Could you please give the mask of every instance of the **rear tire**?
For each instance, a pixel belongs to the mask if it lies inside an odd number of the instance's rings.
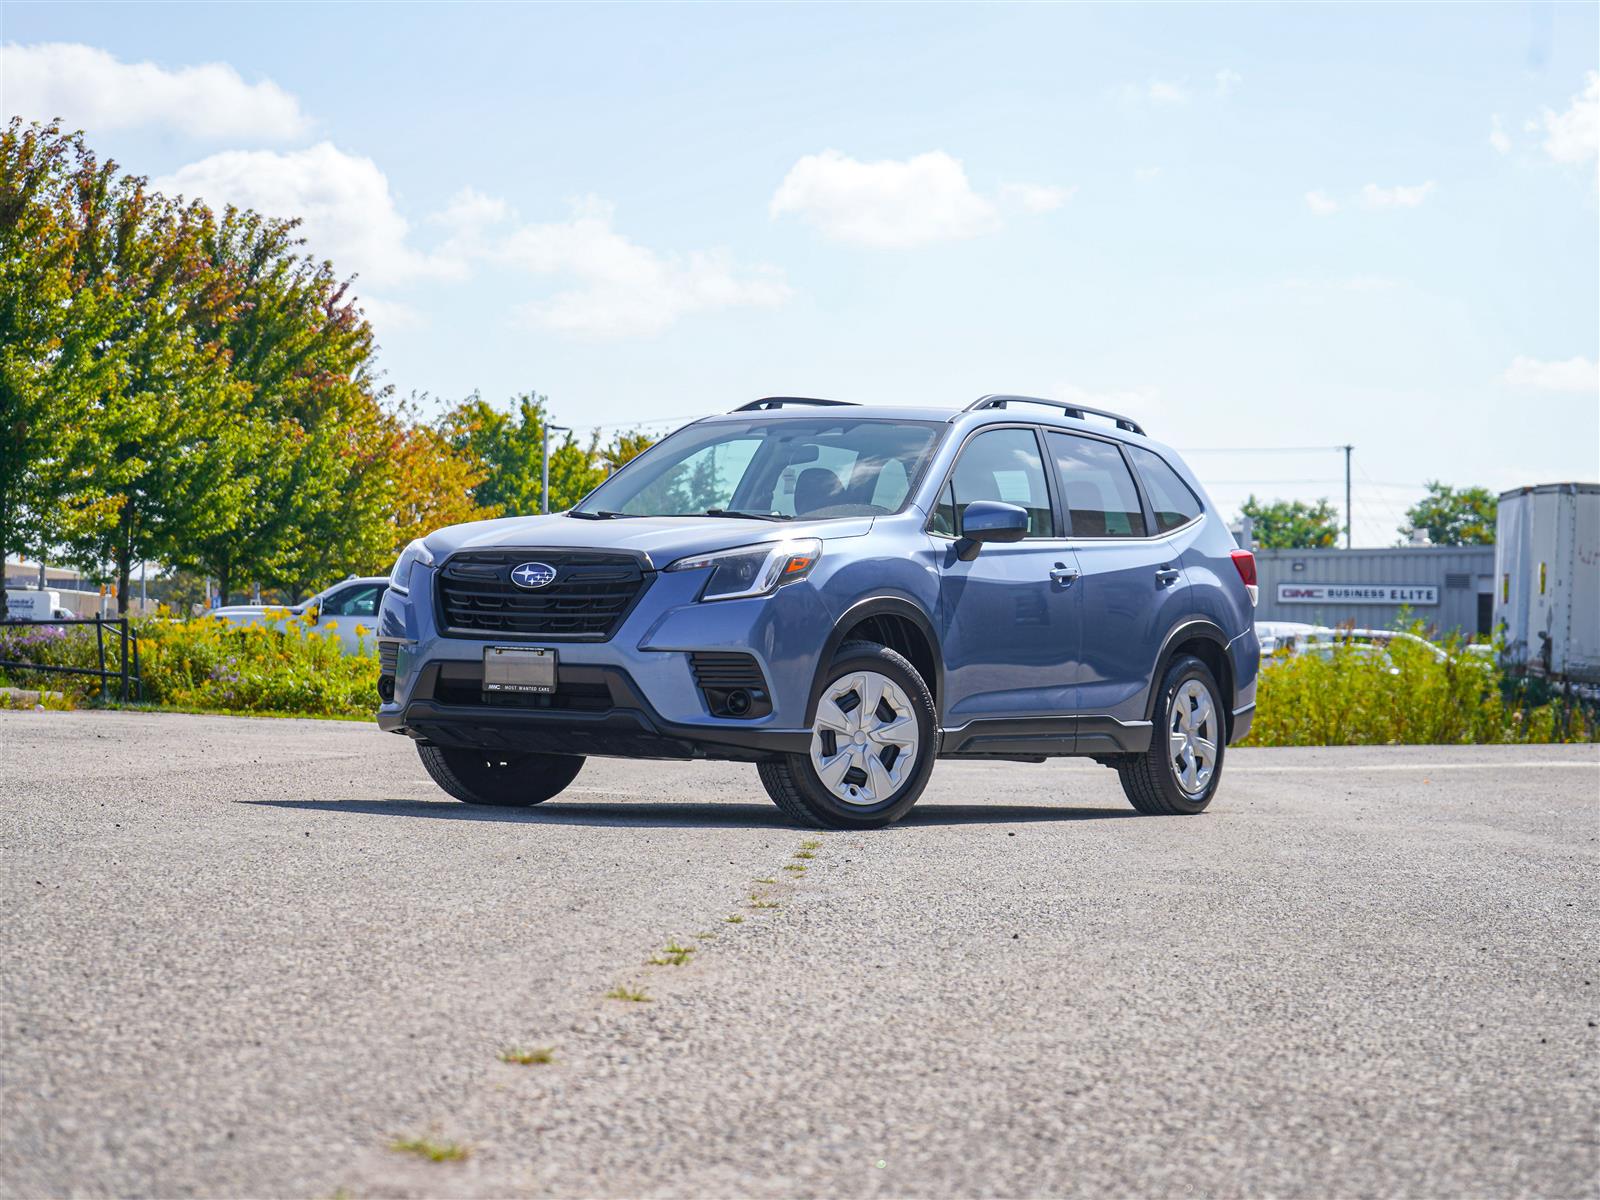
[[[758,774],[770,797],[783,813],[799,824],[827,828],[866,829],[883,827],[899,819],[916,803],[931,776],[937,735],[934,701],[926,683],[907,659],[887,647],[867,641],[844,644],[829,669],[813,727],[811,750],[758,764]]]
[[[1226,714],[1215,679],[1204,662],[1190,655],[1180,655],[1166,668],[1158,695],[1149,750],[1131,757],[1117,768],[1124,791],[1134,809],[1149,815],[1194,815],[1206,809],[1220,784],[1226,742]]]
[[[579,773],[585,761],[584,757],[535,753],[511,754],[419,744],[417,748],[423,765],[435,783],[454,798],[465,803],[501,807],[523,807],[542,803],[563,791]]]

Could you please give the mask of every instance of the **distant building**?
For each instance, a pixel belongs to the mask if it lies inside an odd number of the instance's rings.
[[[1256,621],[1297,621],[1326,626],[1349,625],[1368,628],[1391,628],[1404,610],[1442,636],[1451,632],[1486,635],[1491,631],[1494,611],[1495,549],[1493,545],[1459,547],[1426,545],[1367,549],[1256,549],[1260,594]]]

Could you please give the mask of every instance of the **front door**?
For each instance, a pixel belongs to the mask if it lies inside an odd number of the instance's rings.
[[[1071,695],[1080,649],[1078,562],[1059,528],[1037,433],[1030,427],[1004,427],[980,431],[965,444],[938,502],[929,528],[940,554],[941,580],[939,623],[945,666],[942,720],[946,729],[959,729],[976,720],[1044,718],[1060,722],[1053,735],[1071,738]],[[962,562],[955,551],[965,506],[976,500],[996,500],[1024,507],[1030,518],[1027,538],[1012,544],[985,544],[971,562]]]

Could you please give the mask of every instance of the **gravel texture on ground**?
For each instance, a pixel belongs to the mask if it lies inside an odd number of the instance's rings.
[[[1600,749],[1589,746],[1232,751],[1218,801],[1200,818],[1137,817],[1109,771],[1089,763],[940,763],[925,799],[900,826],[866,835],[786,827],[747,766],[590,761],[567,794],[529,811],[478,810],[449,800],[428,781],[409,743],[356,724],[123,713],[0,712],[0,1195],[1007,1196],[1064,1195],[1598,1195]],[[434,1163],[394,1142],[461,1146],[466,1158]],[[549,1064],[502,1063],[508,1047],[553,1050]]]

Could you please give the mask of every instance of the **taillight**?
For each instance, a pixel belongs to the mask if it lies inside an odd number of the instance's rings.
[[[1256,563],[1252,552],[1241,549],[1231,551],[1232,560],[1247,591],[1252,607],[1257,606],[1259,601],[1259,589]]]

